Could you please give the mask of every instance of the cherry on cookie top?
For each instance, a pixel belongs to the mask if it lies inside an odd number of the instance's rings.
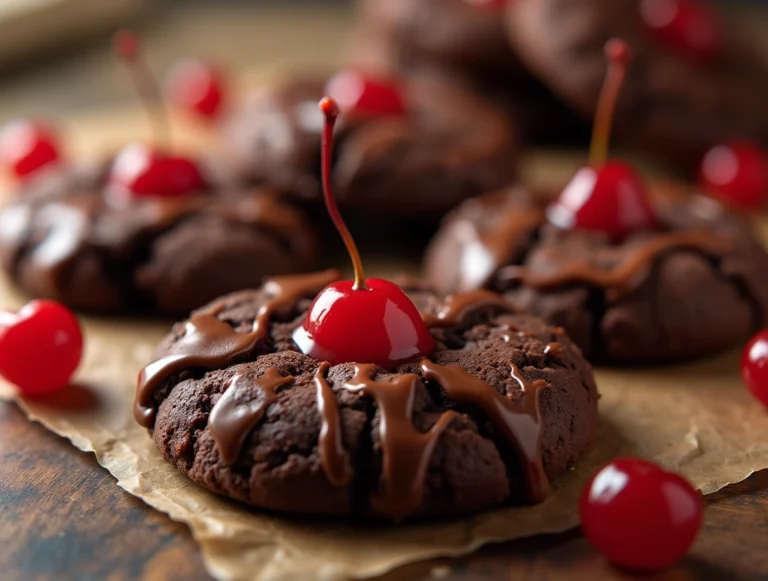
[[[718,15],[704,0],[640,0],[640,18],[646,30],[659,42],[684,57],[703,63],[710,61],[720,54],[722,47],[722,30]]]
[[[395,80],[356,70],[350,69],[340,71],[330,78],[326,84],[325,93],[335,100],[339,109],[345,116],[354,117],[402,117],[408,112],[402,89]]]
[[[122,149],[115,157],[107,179],[106,193],[111,201],[123,203],[134,198],[154,197],[165,198],[182,196],[199,192],[206,189],[206,183],[197,161],[189,157],[170,153],[170,124],[156,83],[141,53],[141,45],[136,35],[129,31],[120,31],[113,38],[113,50],[126,64],[147,112],[154,135],[153,145],[131,144]]]
[[[756,143],[745,140],[730,140],[711,148],[702,159],[698,176],[699,184],[703,191],[717,198],[726,204],[747,210],[761,208],[768,200],[768,155],[764,149]]]
[[[12,175],[21,179],[27,178],[44,168],[53,166],[61,161],[59,138],[51,124],[38,120],[21,118],[9,121],[0,128],[0,165]]]
[[[556,226],[565,229],[578,229],[602,232],[616,239],[621,239],[634,232],[642,230],[654,230],[657,226],[658,220],[652,207],[643,181],[637,171],[630,165],[621,161],[607,159],[608,142],[617,101],[631,58],[631,50],[623,40],[613,39],[606,44],[605,52],[609,67],[598,104],[590,154],[590,163],[578,171],[562,192],[547,208],[547,219]]]
[[[188,58],[175,63],[167,72],[164,79],[164,94],[168,102],[180,110],[196,118],[208,121],[216,120],[221,114],[226,103],[227,90],[225,76],[220,67],[215,66],[195,58]]]
[[[376,278],[365,278],[361,259],[355,243],[339,212],[331,189],[331,168],[334,126],[341,110],[332,98],[327,97],[320,102],[320,108],[325,117],[322,150],[322,177],[324,197],[328,211],[348,250],[354,267],[355,280],[332,283],[324,288],[315,298],[303,322],[294,333],[294,341],[302,352],[314,358],[335,364],[347,362],[372,363],[388,369],[408,360],[429,355],[434,348],[434,341],[418,310],[404,291],[392,282]]]

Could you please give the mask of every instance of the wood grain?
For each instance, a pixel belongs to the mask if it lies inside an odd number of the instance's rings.
[[[68,443],[26,420],[14,405],[6,405],[0,410],[0,580],[14,581],[210,581],[194,542],[185,526],[175,523],[123,492],[90,455],[76,452]],[[578,532],[493,546],[461,560],[438,560],[405,567],[382,577],[379,581],[491,581],[504,580],[545,581],[642,578],[647,580],[680,581],[760,580],[768,578],[768,556],[765,535],[768,525],[768,471],[764,471],[740,484],[708,497],[704,529],[691,555],[674,568],[654,576],[636,576],[611,568]]]

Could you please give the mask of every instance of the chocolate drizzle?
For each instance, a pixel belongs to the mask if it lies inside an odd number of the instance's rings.
[[[453,294],[445,298],[443,308],[436,314],[425,313],[421,315],[427,327],[448,327],[456,324],[471,310],[476,310],[486,307],[496,308],[506,312],[511,311],[512,307],[498,293],[482,289]]]
[[[348,457],[344,449],[341,436],[341,421],[337,403],[334,393],[324,377],[331,365],[327,362],[322,362],[317,371],[314,380],[317,390],[317,401],[318,411],[321,417],[321,428],[318,445],[318,449],[322,467],[326,476],[331,483],[337,486],[345,486],[351,481],[352,473]]]
[[[521,266],[507,266],[499,270],[497,277],[502,281],[517,282],[536,289],[549,290],[569,284],[576,283],[587,284],[601,289],[613,291],[614,298],[619,298],[631,290],[641,276],[651,267],[654,260],[661,254],[670,250],[690,248],[716,256],[722,255],[732,250],[733,243],[704,230],[686,230],[682,231],[657,234],[648,239],[645,243],[628,252],[623,260],[610,269],[600,268],[592,264],[589,259],[580,261],[564,260],[560,263],[552,262],[555,266],[551,271],[544,272]]]
[[[211,411],[209,419],[209,428],[224,463],[230,465],[236,462],[246,437],[261,419],[269,406],[277,401],[277,389],[293,381],[293,376],[282,376],[276,368],[268,368],[260,378],[253,378],[237,375],[232,378],[227,389]],[[261,400],[252,399],[242,399],[243,392],[255,387],[263,394]]]
[[[196,368],[209,369],[224,367],[252,353],[263,342],[269,329],[269,322],[273,314],[293,308],[299,299],[313,296],[323,288],[340,277],[340,272],[333,270],[299,276],[276,277],[264,283],[264,291],[269,297],[259,310],[249,333],[238,333],[227,323],[216,318],[225,304],[215,303],[207,309],[196,313],[187,321],[184,335],[170,348],[167,355],[145,367],[140,374],[134,408],[134,416],[141,425],[148,428],[153,427],[155,414],[154,391],[168,378],[183,371]]]
[[[540,502],[549,495],[549,483],[543,467],[541,455],[541,445],[543,426],[540,410],[539,392],[548,385],[544,380],[528,381],[514,364],[510,363],[512,377],[520,386],[522,393],[518,399],[502,395],[486,382],[473,376],[456,363],[442,366],[423,359],[421,365],[422,372],[427,379],[437,382],[449,398],[455,401],[476,406],[483,411],[517,452],[523,469],[525,488],[528,498],[533,502]]]
[[[373,364],[355,365],[355,375],[350,381],[344,384],[344,388],[354,392],[359,391],[375,400],[380,414],[378,431],[383,455],[383,478],[380,487],[371,497],[371,506],[376,513],[399,520],[417,511],[422,502],[424,483],[432,454],[440,435],[453,420],[456,412],[448,411],[443,413],[428,432],[422,433],[415,428],[411,420],[413,404],[420,378],[414,374],[403,374],[393,381],[375,381],[372,376],[377,368]]]

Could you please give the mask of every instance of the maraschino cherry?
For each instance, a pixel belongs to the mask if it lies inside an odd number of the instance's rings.
[[[326,93],[336,101],[341,111],[347,116],[403,116],[406,112],[405,102],[398,85],[387,79],[364,74],[354,70],[346,70],[338,73],[329,79],[326,85]]]
[[[656,228],[657,221],[648,199],[644,184],[635,170],[628,163],[607,159],[608,142],[617,99],[626,74],[631,56],[630,48],[623,40],[613,39],[605,45],[605,52],[608,62],[608,70],[604,86],[599,99],[590,153],[590,163],[578,171],[559,196],[552,202],[547,210],[548,221],[562,229],[582,229],[602,232],[619,239],[635,231]]]
[[[716,13],[704,3],[698,0],[642,0],[640,6],[641,18],[645,26],[658,40],[679,53],[699,61],[707,61],[717,56],[720,51],[722,43],[722,34]]]
[[[757,144],[744,140],[732,140],[712,148],[703,157],[699,173],[699,181],[702,189],[729,204],[746,209],[756,209],[762,207],[768,200],[768,154]]]
[[[768,407],[768,330],[763,330],[752,338],[744,349],[741,360],[741,375],[745,384],[754,397],[759,400],[762,404]]]
[[[361,259],[354,241],[340,214],[331,189],[331,169],[334,125],[339,114],[339,107],[332,98],[326,97],[320,103],[320,108],[325,117],[322,150],[322,177],[325,202],[329,213],[347,248],[353,263],[355,279],[331,284],[321,291],[314,300],[303,323],[294,333],[294,340],[302,352],[316,359],[336,364],[351,362],[376,364],[388,369],[416,357],[429,355],[434,347],[434,341],[415,306],[404,292],[392,282],[376,278],[365,279]]]
[[[166,75],[164,86],[164,90],[167,100],[175,106],[184,111],[204,120],[211,120],[217,118],[222,109],[225,93],[224,78],[220,71],[208,64],[198,59],[185,59],[173,65]]]
[[[599,470],[589,481],[582,494],[580,502],[580,514],[583,531],[592,544],[614,564],[638,570],[654,570],[668,567],[687,554],[700,529],[702,521],[702,502],[700,494],[680,475],[667,471],[652,463],[638,458],[620,458],[612,461]]]
[[[0,376],[16,386],[24,396],[35,396],[50,393],[66,386],[80,362],[83,349],[83,337],[78,321],[71,311],[57,302],[46,300],[35,300],[22,307],[17,313],[0,312]]]
[[[155,147],[138,144],[129,145],[117,154],[110,172],[108,190],[113,199],[122,200],[137,197],[174,197],[205,189],[205,182],[196,163],[185,157],[170,155],[156,147],[158,143],[169,144],[169,124],[167,116],[160,106],[162,102],[157,87],[147,66],[140,54],[140,44],[137,37],[130,31],[121,31],[116,34],[113,41],[114,50],[127,64],[150,118],[154,134]]]
[[[6,123],[0,130],[0,164],[18,178],[25,178],[44,167],[50,166],[58,162],[60,158],[58,139],[53,130],[42,122],[28,119],[16,119]]]

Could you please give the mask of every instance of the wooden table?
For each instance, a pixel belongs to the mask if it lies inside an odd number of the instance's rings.
[[[188,530],[118,489],[112,477],[97,465],[92,456],[75,451],[69,444],[27,421],[13,405],[0,408],[0,581],[181,581],[209,580]],[[303,61],[309,65],[337,60],[348,36],[350,13],[340,6],[330,10],[308,2],[296,9],[266,9],[258,3],[245,3],[235,11],[212,7],[213,3],[195,3],[191,9],[154,18],[145,31],[152,62],[160,70],[178,56],[195,52],[210,55],[238,67],[248,65],[283,67]],[[673,569],[643,579],[683,580],[768,579],[768,470],[707,499],[705,527],[691,555]],[[434,561],[405,567],[384,577],[382,581],[428,580],[469,581],[495,580],[625,579],[634,577],[610,567],[577,532],[564,535],[489,547],[465,559]],[[8,77],[0,96],[0,120],[11,116],[35,114],[65,119],[97,104],[113,103],[134,98],[123,71],[115,64],[102,45],[62,60],[19,71]],[[760,20],[753,12],[747,19],[753,31],[759,30]]]

